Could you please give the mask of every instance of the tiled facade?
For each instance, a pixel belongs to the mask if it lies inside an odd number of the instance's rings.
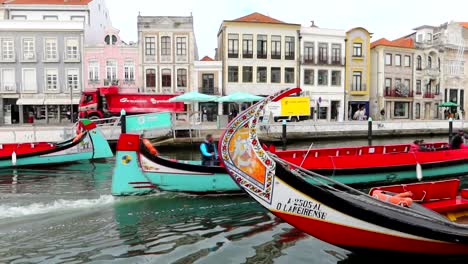
[[[119,86],[120,92],[127,93],[136,93],[143,89],[141,85],[141,78],[139,69],[139,60],[138,45],[134,43],[127,44],[121,40],[117,29],[109,28],[99,45],[85,46],[84,65],[84,86],[86,90],[94,89],[98,87],[113,85]]]
[[[218,39],[217,60],[222,61],[223,67],[223,94],[230,94],[234,92],[246,92],[261,95],[271,94],[282,89],[299,86],[299,69],[298,62],[300,57],[299,42],[299,35],[300,25],[294,24],[289,24],[258,13],[254,13],[234,20],[224,21],[221,25],[218,34]]]
[[[196,43],[193,28],[193,17],[149,16],[138,16],[138,22],[139,50],[141,66],[138,68],[142,77],[143,91],[149,93],[178,93],[189,92],[193,83],[193,64],[198,58]]]

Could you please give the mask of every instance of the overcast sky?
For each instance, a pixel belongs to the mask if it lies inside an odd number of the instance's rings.
[[[124,41],[137,41],[137,16],[140,11],[141,15],[152,16],[162,16],[166,15],[181,16],[187,16],[193,13],[196,38],[200,59],[205,55],[214,56],[214,50],[217,44],[216,36],[222,20],[231,20],[255,12],[259,12],[285,22],[301,24],[308,27],[312,19],[318,27],[347,30],[359,26],[365,27],[374,34],[372,42],[382,37],[393,39],[411,33],[413,28],[424,24],[431,25],[439,25],[448,21],[468,21],[468,0],[332,0],[324,0],[320,1],[310,0],[199,0],[106,0],[112,18],[113,26],[121,30],[121,36]]]

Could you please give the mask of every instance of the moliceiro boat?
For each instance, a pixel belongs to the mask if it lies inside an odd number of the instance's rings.
[[[108,158],[114,156],[108,143],[94,123],[86,119],[80,120],[80,126],[83,130],[73,138],[60,143],[44,142],[18,143],[8,144],[0,144],[0,168],[5,168],[26,166],[33,165],[48,165],[73,162],[83,160],[88,160],[102,158]]]
[[[154,148],[148,140],[140,138],[140,136],[135,134],[121,134],[117,144],[116,163],[114,167],[112,182],[112,195],[140,195],[149,193],[157,189],[163,191],[173,191],[193,193],[218,193],[241,192],[240,188],[237,185],[229,176],[224,168],[219,166],[202,166],[200,161],[181,161],[163,158],[159,156]]]
[[[332,244],[355,251],[392,252],[402,252],[412,254],[455,255],[468,255],[468,226],[454,222],[440,214],[431,203],[448,199],[466,199],[466,191],[462,191],[463,196],[454,198],[452,194],[437,194],[437,192],[448,188],[428,185],[418,193],[416,189],[412,189],[416,195],[401,186],[405,193],[397,194],[384,190],[373,190],[372,195],[361,192],[328,177],[322,176],[283,160],[264,150],[258,140],[256,124],[263,109],[269,102],[278,100],[287,95],[300,92],[298,87],[277,94],[257,103],[238,116],[229,124],[220,141],[219,148],[224,165],[235,182],[249,195],[274,214],[295,227],[317,238]],[[449,211],[467,208],[461,203],[443,206]],[[251,162],[239,159],[239,153],[247,151]],[[423,204],[418,204],[411,197],[422,200]],[[368,162],[372,164],[374,161],[370,155]],[[430,191],[428,186],[435,188]]]

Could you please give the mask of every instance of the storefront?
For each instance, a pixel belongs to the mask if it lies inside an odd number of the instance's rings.
[[[71,117],[71,112],[70,99],[62,99],[24,98],[20,98],[17,103],[18,107],[18,114],[19,118],[18,123],[23,124],[27,123],[44,124],[63,124],[72,122]],[[78,107],[78,99],[73,99],[73,115],[76,119]]]
[[[356,112],[362,108],[363,108],[365,118],[367,119],[371,114],[369,110],[369,102],[367,101],[352,101],[348,102],[348,120],[356,120],[355,118]]]
[[[9,98],[3,98],[1,106],[3,111],[2,116],[3,117],[0,123],[0,124],[5,125],[18,124],[19,122],[19,107],[17,104],[17,99]]]

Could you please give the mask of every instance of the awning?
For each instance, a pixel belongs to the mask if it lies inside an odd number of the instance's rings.
[[[19,105],[44,105],[44,99],[42,98],[21,98],[19,99],[18,99],[16,104]]]
[[[44,105],[70,105],[70,101],[71,102],[69,98],[53,98],[51,99],[45,99]]]

